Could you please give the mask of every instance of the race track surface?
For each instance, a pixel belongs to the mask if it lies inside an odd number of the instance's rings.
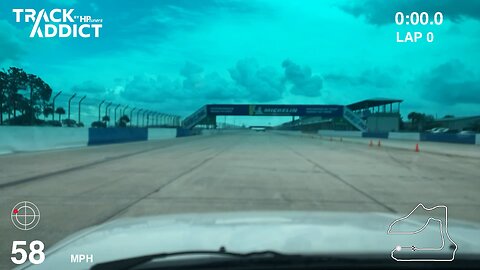
[[[430,206],[441,204],[448,205],[450,218],[480,222],[480,159],[410,151],[385,147],[370,147],[364,144],[323,140],[308,137],[265,132],[244,131],[205,136],[201,136],[161,141],[121,144],[64,150],[0,156],[0,234],[1,238],[0,265],[9,265],[11,241],[41,239],[48,247],[78,230],[114,219],[125,217],[177,213],[221,211],[276,210],[337,211],[361,212],[368,211],[396,213],[400,216],[404,215],[420,202]],[[41,222],[31,231],[25,232],[14,228],[10,220],[10,211],[18,201],[33,201],[41,210]]]

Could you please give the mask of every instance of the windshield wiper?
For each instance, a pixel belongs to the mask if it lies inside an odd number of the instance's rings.
[[[231,252],[227,252],[223,247],[216,251],[204,251],[198,250],[155,254],[131,258],[98,264],[93,266],[90,270],[126,270],[149,262],[156,259],[178,257],[176,256],[195,255],[212,255],[221,257],[242,259],[243,258],[286,258],[291,259],[304,257],[301,255],[289,255],[269,250],[255,252],[243,253]]]

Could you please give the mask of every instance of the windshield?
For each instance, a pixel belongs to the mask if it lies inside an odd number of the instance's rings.
[[[21,0],[0,2],[0,269],[27,266],[40,269],[85,269],[100,263],[156,254],[197,251],[216,252],[222,248],[232,253],[275,252],[286,254],[368,254],[362,257],[379,256],[392,263],[413,258],[450,260],[479,252],[480,192],[480,2],[471,0],[405,0],[311,1],[237,0],[87,1]]]

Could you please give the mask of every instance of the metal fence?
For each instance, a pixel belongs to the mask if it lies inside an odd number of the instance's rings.
[[[80,126],[90,127],[95,122],[101,123],[107,127],[119,126],[121,121],[121,116],[127,116],[129,121],[124,123],[125,126],[136,127],[177,127],[181,125],[181,117],[177,115],[169,114],[156,110],[131,104],[123,104],[106,99],[104,100],[92,97],[87,94],[60,92],[53,92],[50,102],[53,108],[53,114],[45,115],[40,112],[37,118],[44,121],[45,125],[50,125],[57,122],[57,125],[77,127]],[[63,108],[65,113],[59,114],[54,111],[59,108]],[[5,113],[3,119],[7,119]],[[5,120],[4,125],[9,124]]]

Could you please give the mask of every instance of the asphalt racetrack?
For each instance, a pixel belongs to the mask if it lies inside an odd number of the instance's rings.
[[[313,137],[281,134],[273,132],[238,131],[214,135],[190,137],[159,141],[131,143],[31,153],[22,153],[0,156],[0,266],[9,265],[12,240],[42,240],[47,248],[67,236],[89,226],[124,217],[192,212],[270,210],[342,211],[355,212],[371,211],[406,214],[420,202],[428,206],[440,204],[449,206],[449,218],[480,222],[480,158],[411,151],[386,147],[371,147],[363,143],[324,140]],[[41,211],[41,219],[37,227],[30,231],[20,231],[11,224],[10,213],[14,204],[26,200],[35,203]]]

